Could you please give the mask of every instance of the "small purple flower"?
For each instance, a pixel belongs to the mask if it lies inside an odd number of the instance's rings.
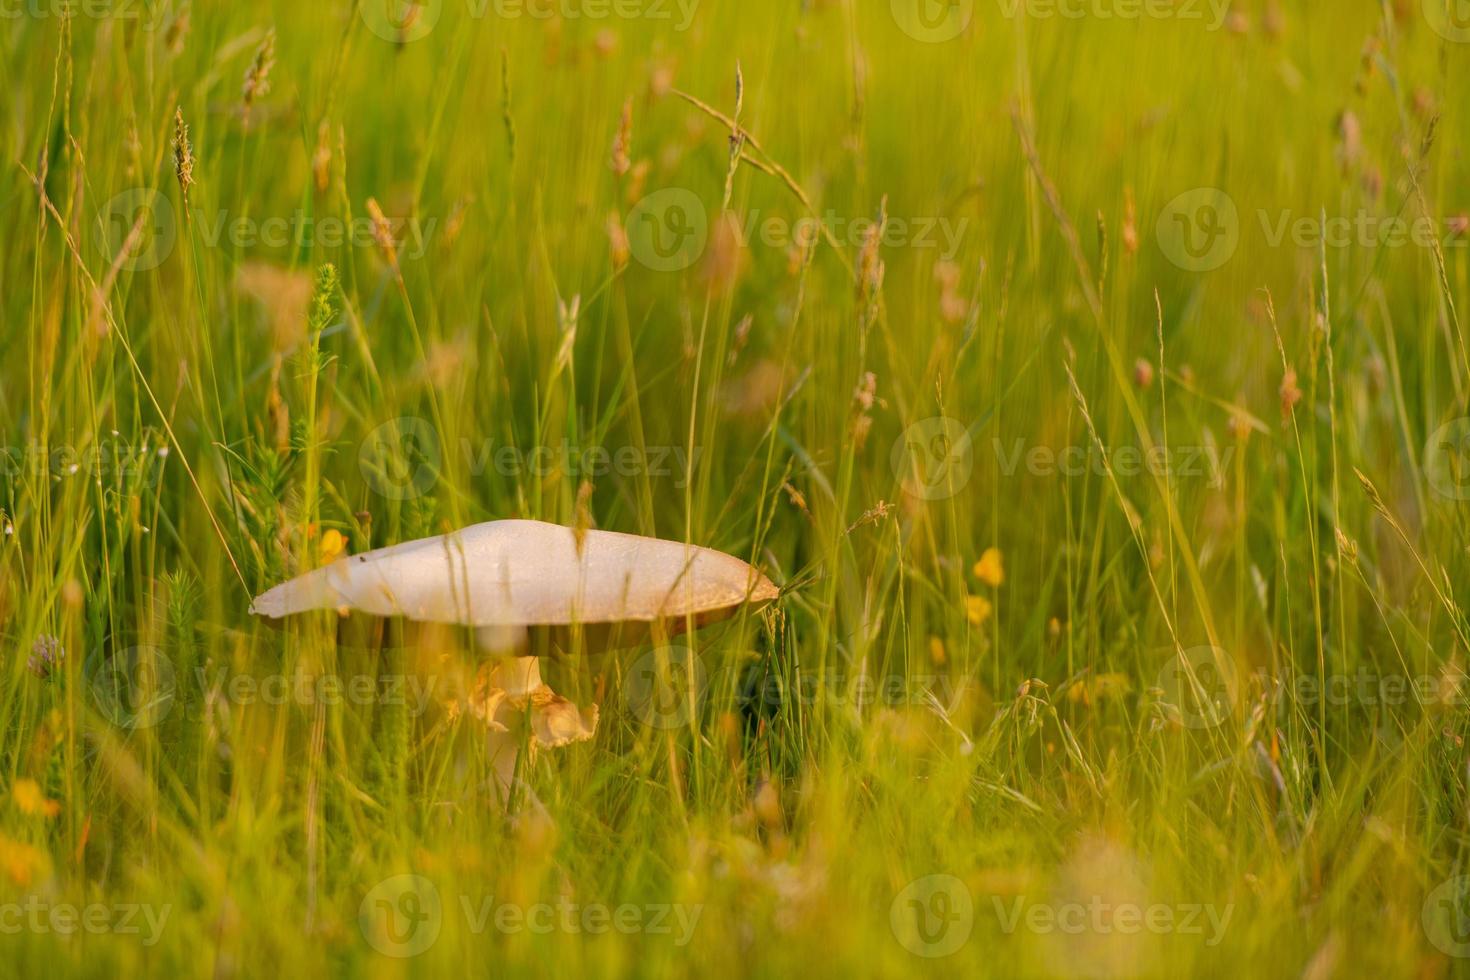
[[[43,679],[48,678],[58,671],[65,659],[66,651],[56,636],[42,635],[35,640],[27,666],[34,675]]]

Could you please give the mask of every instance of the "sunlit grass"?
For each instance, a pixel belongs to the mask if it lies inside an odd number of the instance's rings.
[[[641,16],[552,16],[447,0],[403,26],[347,3],[138,6],[139,19],[23,12],[0,31],[0,217],[0,766],[0,975],[255,975],[284,962],[302,972],[401,975],[1222,975],[1442,975],[1468,955],[1466,685],[1470,459],[1467,449],[1467,47],[1428,5],[1249,2],[1142,16],[1045,16],[1041,5],[974,4],[959,36],[934,42],[885,2],[634,4]],[[462,708],[483,653],[466,630],[319,615],[272,627],[247,615],[252,595],[333,558],[508,516],[688,540],[751,560],[785,590],[777,607],[672,638],[532,636],[556,690],[602,711],[595,740],[538,754],[509,815],[492,792],[483,725]]]

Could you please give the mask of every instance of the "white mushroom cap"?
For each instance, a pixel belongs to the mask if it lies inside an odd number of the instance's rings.
[[[530,520],[504,520],[474,525],[446,535],[409,542],[346,558],[275,587],[255,599],[251,612],[276,619],[315,609],[355,610],[378,616],[401,616],[415,620],[483,627],[548,626],[670,620],[718,615],[748,604],[776,599],[779,590],[758,570],[729,554],[678,542],[598,530],[577,533],[571,528]]]

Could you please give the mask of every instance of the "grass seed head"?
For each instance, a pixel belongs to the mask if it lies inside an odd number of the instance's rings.
[[[396,269],[398,265],[397,247],[391,223],[386,216],[375,198],[369,198],[366,203],[367,210],[371,221],[373,238],[391,267]]]
[[[615,175],[622,178],[632,168],[630,155],[632,138],[632,101],[631,97],[624,102],[618,131],[613,142],[610,166]]]
[[[1294,368],[1286,368],[1279,390],[1281,409],[1283,420],[1287,419],[1293,414],[1295,407],[1304,395],[1298,385],[1297,373]]]
[[[257,101],[264,98],[270,92],[270,75],[275,63],[275,49],[276,37],[274,29],[268,31],[257,50],[251,64],[245,74],[242,89],[242,94],[244,113],[247,120],[251,109]]]
[[[330,122],[324,118],[319,125],[317,145],[313,153],[312,164],[316,188],[319,193],[325,193],[330,183],[332,155],[330,132]]]
[[[1153,365],[1148,359],[1140,358],[1135,361],[1133,379],[1136,386],[1141,389],[1147,389],[1152,386],[1155,376],[1155,370]]]
[[[609,241],[611,258],[614,270],[619,272],[627,267],[630,256],[630,244],[624,223],[620,215],[615,209],[608,213],[606,221],[606,228]]]
[[[182,107],[177,107],[176,112],[173,148],[176,176],[186,201],[190,190],[194,183],[194,173],[195,159],[187,125],[182,114]]]
[[[176,56],[182,53],[190,28],[190,18],[191,10],[188,0],[184,0],[165,30],[164,37],[165,46],[170,53]]]
[[[60,670],[65,661],[66,651],[57,637],[49,635],[41,635],[34,642],[27,666],[32,674],[43,679],[48,679]]]

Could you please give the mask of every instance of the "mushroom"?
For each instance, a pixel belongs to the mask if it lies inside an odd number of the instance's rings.
[[[582,530],[532,520],[501,520],[474,525],[445,535],[416,540],[345,558],[276,586],[253,600],[251,612],[274,620],[314,610],[356,611],[375,616],[474,627],[481,646],[498,651],[523,644],[530,627],[620,627],[627,623],[671,631],[724,618],[747,604],[765,604],[780,595],[773,583],[750,564],[723,552],[673,541],[593,529]],[[528,719],[530,747],[553,748],[591,738],[598,722],[597,707],[578,708],[542,682],[536,657],[522,655],[483,664],[467,702],[468,712],[487,725],[491,760],[503,792],[510,791],[521,741],[510,730],[517,719]]]

